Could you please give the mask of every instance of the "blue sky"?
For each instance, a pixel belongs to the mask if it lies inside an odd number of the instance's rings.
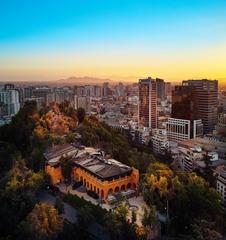
[[[71,75],[116,76],[124,77],[129,76],[154,75],[172,79],[191,77],[226,77],[226,70],[224,66],[226,41],[226,1],[220,0],[151,0],[147,1],[123,0],[106,1],[88,0],[40,1],[18,0],[10,0],[0,2],[0,79],[27,78],[51,79]],[[171,69],[176,65],[179,69],[174,73]]]

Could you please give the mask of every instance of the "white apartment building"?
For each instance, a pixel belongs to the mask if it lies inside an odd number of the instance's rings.
[[[224,160],[226,156],[226,143],[222,142],[214,141],[212,141],[206,138],[195,138],[197,139],[192,139],[180,142],[178,142],[178,159],[183,170],[188,171],[192,171],[196,168],[201,168],[205,167],[205,165],[203,161],[201,161],[204,155],[207,154],[211,157],[212,162],[212,166],[216,167],[226,161]]]
[[[91,101],[90,97],[82,97],[74,96],[74,107],[75,109],[82,108],[86,111],[86,112],[88,115],[91,111]]]
[[[218,122],[216,126],[215,125],[215,130],[213,132],[214,135],[223,136],[225,136],[226,138],[226,113],[223,113],[219,115],[218,118]]]
[[[5,116],[11,116],[16,115],[20,108],[19,96],[19,92],[17,90],[11,89],[7,89],[5,90],[1,90],[0,92],[0,96],[1,110],[0,115]]]
[[[169,140],[172,141],[182,141],[197,137],[203,135],[203,127],[202,120],[194,120],[194,121],[182,119],[173,118],[169,118],[166,124],[167,128],[167,135]]]
[[[150,139],[150,131],[149,129],[144,127],[139,127],[141,128],[138,128],[131,130],[131,134],[133,135],[133,139],[136,143],[146,145],[149,143]]]
[[[191,138],[189,128],[190,130],[190,120],[179,119],[173,118],[169,118],[167,122],[167,135],[169,139],[169,140],[176,141],[181,141],[186,140]]]
[[[224,165],[220,165],[222,166],[218,166],[215,171],[216,177],[217,177],[216,188],[218,192],[221,196],[223,205],[226,205],[226,166]]]
[[[169,143],[167,135],[167,131],[162,129],[156,129],[152,131],[152,135],[151,139],[153,150],[155,153],[160,154],[164,154],[167,149],[168,151],[169,147]]]

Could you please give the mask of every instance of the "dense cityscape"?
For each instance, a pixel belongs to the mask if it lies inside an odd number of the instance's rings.
[[[84,1],[78,0],[15,0],[0,2],[0,240],[226,240],[226,0],[88,0]]]
[[[101,85],[72,85],[59,87],[43,85],[5,83],[1,85],[0,96],[1,105],[0,109],[1,123],[0,133],[1,145],[1,189],[2,193],[0,210],[2,218],[0,226],[0,231],[3,235],[18,239],[50,239],[91,239],[223,239],[225,232],[226,178],[226,91],[220,88],[217,80],[188,80],[175,84],[159,79],[149,77],[132,84],[121,83],[113,84],[105,82]],[[48,226],[43,221],[42,213],[48,218]],[[10,222],[5,228],[5,221]],[[198,238],[203,233],[206,237]],[[69,228],[72,233],[68,236]]]

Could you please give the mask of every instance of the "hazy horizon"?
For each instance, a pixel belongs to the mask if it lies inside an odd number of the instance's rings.
[[[134,80],[129,80],[131,81],[120,79],[100,78],[86,76],[82,77],[77,77],[73,76],[68,78],[63,79],[47,80],[39,80],[35,81],[30,80],[24,81],[15,81],[11,80],[5,81],[0,80],[0,84],[4,84],[11,83],[15,84],[19,86],[30,86],[34,85],[39,86],[50,86],[54,87],[71,86],[76,85],[80,86],[85,85],[101,85],[105,82],[109,82],[111,86],[112,85],[116,85],[120,82],[124,84],[131,84],[138,83],[138,80],[142,78],[146,78],[147,76],[139,78],[135,78]],[[222,80],[221,78],[220,80],[216,79],[210,79],[212,80],[218,80],[219,85],[220,89],[224,90],[226,87],[226,79]],[[183,80],[189,80],[187,79],[183,79],[176,81],[171,81],[167,79],[163,79],[167,82],[171,82],[172,85],[181,85]],[[203,78],[198,78],[201,79]]]

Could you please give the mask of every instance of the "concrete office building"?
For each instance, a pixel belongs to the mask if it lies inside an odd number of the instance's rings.
[[[215,171],[216,181],[216,188],[218,192],[221,195],[222,203],[225,207],[226,205],[226,166],[224,165],[220,165],[222,166],[218,166]]]
[[[140,79],[139,82],[139,94],[138,113],[138,121],[139,125],[150,128],[155,129],[153,128],[157,128],[157,90],[156,81],[150,77],[146,78],[148,79]]]
[[[153,151],[158,154],[165,154],[165,153],[169,148],[169,143],[166,130],[162,129],[154,129],[156,130],[152,131],[152,135],[151,139]]]
[[[102,91],[102,96],[105,97],[109,96],[111,91],[110,90],[109,83],[108,82],[104,82],[103,84]]]
[[[170,97],[172,94],[172,87],[170,82],[165,82],[165,95],[166,97]]]
[[[195,90],[196,97],[197,115],[198,119],[201,119],[203,123],[204,128],[204,132],[205,134],[213,131],[214,127],[217,122],[217,117],[218,97],[218,81],[216,80],[210,80],[205,79],[201,80],[191,80],[183,81],[183,86],[193,86]]]
[[[203,125],[201,120],[189,120],[183,119],[169,118],[166,124],[167,128],[167,135],[169,140],[172,141],[180,141],[187,140],[193,138],[199,137],[203,135]]]
[[[156,79],[157,95],[157,99],[161,100],[161,101],[165,100],[165,84],[164,80],[157,78]]]
[[[95,85],[94,88],[94,96],[97,97],[101,97],[102,95],[102,87],[100,86]]]
[[[202,120],[198,118],[197,101],[197,95],[196,90],[194,86],[176,86],[172,94],[172,109],[171,118],[168,119],[167,124],[167,133],[169,140],[174,141],[180,141],[187,140],[192,138],[196,138],[198,136],[203,136],[203,127]]]
[[[47,101],[47,95],[52,92],[52,89],[48,87],[38,87],[34,89],[33,89],[32,93],[32,97],[39,98],[43,98],[43,103],[46,103]]]
[[[84,96],[82,97],[74,96],[74,107],[75,109],[82,108],[84,109],[87,114],[89,114],[91,111],[91,101],[90,97],[86,97]]]

